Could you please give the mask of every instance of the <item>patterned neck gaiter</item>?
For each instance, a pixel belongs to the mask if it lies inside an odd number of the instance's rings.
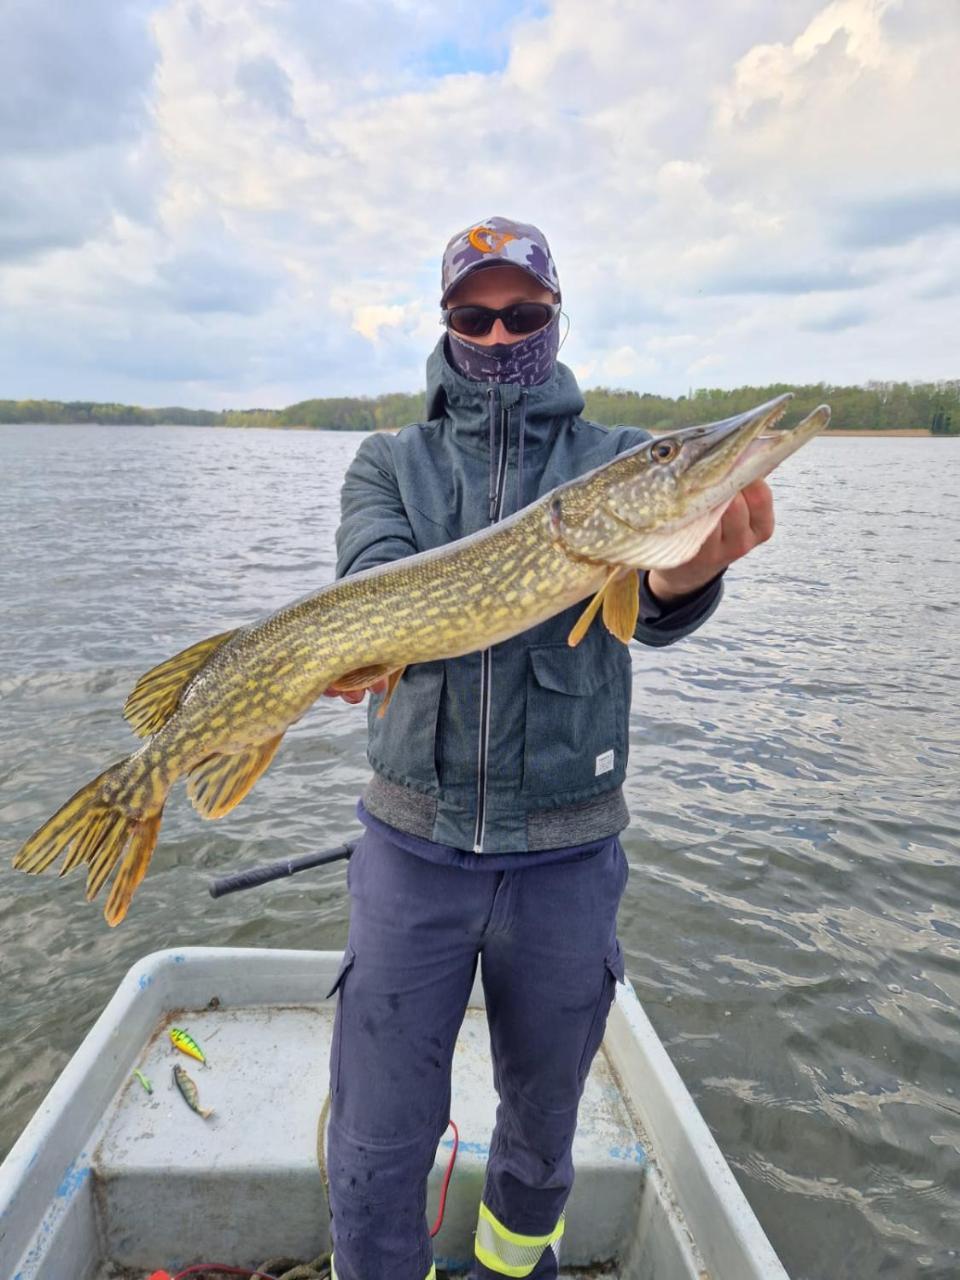
[[[559,314],[551,319],[547,325],[517,342],[482,346],[468,340],[448,329],[448,353],[452,364],[462,375],[475,381],[516,384],[522,386],[534,386],[545,382],[553,372],[559,347]]]

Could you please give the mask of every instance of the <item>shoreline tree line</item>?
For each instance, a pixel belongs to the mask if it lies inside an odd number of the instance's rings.
[[[935,435],[960,435],[960,379],[932,383],[872,382],[862,386],[790,385],[785,383],[729,390],[702,388],[674,398],[632,391],[600,387],[585,391],[585,417],[606,424],[635,425],[658,431],[729,417],[790,390],[795,394],[792,413],[803,415],[826,400],[833,409],[831,430],[925,430]],[[130,405],[84,401],[0,400],[0,423],[63,424],[92,423],[123,426],[177,425],[366,431],[398,428],[425,418],[425,393],[390,393],[376,397],[344,397],[308,399],[283,409],[199,410],[180,407],[144,408]]]

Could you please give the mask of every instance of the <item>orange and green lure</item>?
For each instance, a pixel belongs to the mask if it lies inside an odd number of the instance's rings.
[[[169,1031],[170,1040],[177,1049],[186,1054],[205,1064],[206,1060],[205,1055],[195,1040],[184,1030],[173,1026]]]

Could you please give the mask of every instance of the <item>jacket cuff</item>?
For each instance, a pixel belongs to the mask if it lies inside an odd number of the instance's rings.
[[[692,633],[708,619],[717,607],[722,596],[724,570],[697,591],[667,603],[657,600],[649,589],[647,570],[641,574],[639,619],[635,634],[639,642],[656,647],[668,645]]]

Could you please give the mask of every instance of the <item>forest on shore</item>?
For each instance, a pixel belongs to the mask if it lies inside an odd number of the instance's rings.
[[[824,383],[800,386],[783,384],[727,390],[702,388],[674,398],[645,393],[601,387],[585,391],[585,418],[610,425],[635,425],[658,431],[725,418],[789,391],[796,397],[790,413],[804,414],[825,401],[832,406],[831,430],[850,432],[923,430],[935,435],[960,435],[960,379],[933,383],[871,382],[863,386],[833,386]],[[84,401],[0,400],[0,423],[217,426],[364,431],[394,429],[425,419],[425,393],[392,393],[374,397],[313,398],[281,409],[206,410],[177,407],[144,408],[130,405]]]

